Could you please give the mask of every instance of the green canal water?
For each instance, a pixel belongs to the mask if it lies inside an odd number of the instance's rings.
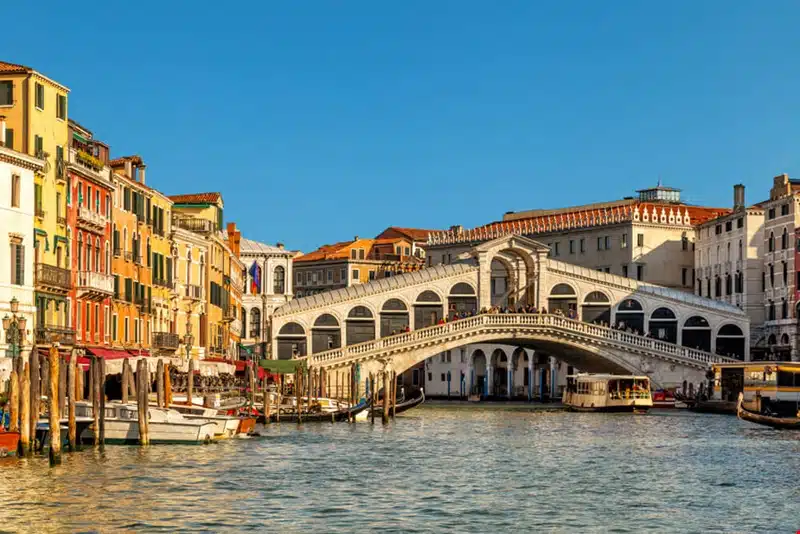
[[[83,531],[187,531],[362,532],[377,531],[430,532],[794,532],[800,529],[800,433],[780,433],[739,421],[735,417],[663,411],[643,416],[430,407],[416,409],[389,425],[349,424],[277,425],[267,428],[261,438],[224,442],[208,446],[116,447],[64,456],[64,465],[50,470],[45,459],[1,461],[0,531],[48,532]]]

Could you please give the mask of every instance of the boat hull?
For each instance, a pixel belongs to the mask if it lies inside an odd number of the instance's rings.
[[[567,405],[567,410],[575,412],[594,412],[617,413],[646,413],[650,408],[650,406],[625,405],[590,407],[586,407]]]
[[[20,436],[20,432],[14,432],[2,431],[0,434],[0,457],[16,456],[18,451]]]
[[[740,392],[737,404],[737,417],[743,420],[778,430],[791,430],[800,431],[800,417],[774,417],[749,411],[743,407],[743,396]]]
[[[215,425],[211,423],[192,424],[166,423],[161,423],[150,421],[148,425],[148,436],[150,444],[201,444],[211,442],[214,435]],[[138,444],[140,439],[138,421],[114,420],[105,420],[105,444]],[[83,443],[94,442],[94,429],[89,427],[80,435]]]

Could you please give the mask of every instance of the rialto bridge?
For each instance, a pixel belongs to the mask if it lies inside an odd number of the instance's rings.
[[[361,381],[370,373],[390,368],[399,373],[439,353],[471,344],[493,342],[527,348],[555,357],[583,371],[649,374],[656,385],[675,388],[686,380],[700,384],[710,363],[749,358],[749,322],[746,314],[736,307],[695,295],[549,259],[547,246],[521,236],[507,236],[480,244],[458,258],[457,262],[294,300],[275,310],[272,322],[272,354],[281,359],[303,358],[311,368],[337,370],[359,364]],[[504,265],[507,275],[502,295],[494,291],[492,263]],[[527,313],[489,313],[493,304]],[[468,315],[452,321],[454,315]]]

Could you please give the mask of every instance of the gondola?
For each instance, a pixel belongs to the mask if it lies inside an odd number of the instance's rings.
[[[298,414],[298,411],[281,412],[279,417],[274,413],[270,415],[270,423],[280,422],[283,423],[297,423],[299,418],[301,423],[312,422],[337,422],[346,421],[369,409],[371,403],[367,400],[361,400],[358,404],[345,409],[332,412],[317,411]],[[259,423],[264,421],[263,414],[259,418]]]
[[[406,398],[405,395],[400,399],[398,399],[395,409],[395,415],[409,410],[423,403],[425,400],[424,390],[420,388],[415,388],[412,390],[413,396]],[[382,415],[383,411],[383,405],[379,402],[377,406],[373,406],[371,411],[374,411],[376,416]]]
[[[787,430],[800,430],[800,417],[776,417],[753,412],[743,407],[743,394],[740,392],[737,404],[737,415],[739,419],[766,426],[776,429]]]

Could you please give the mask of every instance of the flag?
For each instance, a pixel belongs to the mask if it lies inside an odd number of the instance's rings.
[[[251,294],[259,294],[261,285],[260,276],[260,268],[256,262],[254,262],[251,267],[249,271],[251,278]]]

